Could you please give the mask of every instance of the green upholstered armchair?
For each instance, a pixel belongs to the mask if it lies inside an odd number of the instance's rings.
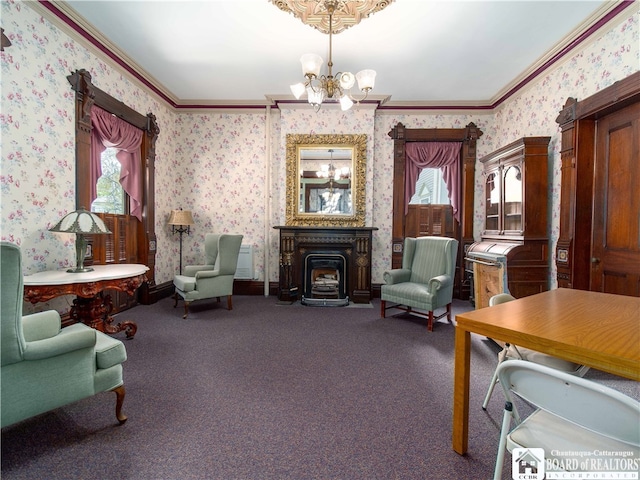
[[[177,305],[180,297],[184,299],[185,308],[183,318],[187,318],[189,305],[192,301],[213,298],[217,298],[219,303],[221,296],[227,296],[227,309],[232,311],[232,298],[234,277],[237,267],[239,253],[242,241],[244,235],[218,234],[206,234],[205,239],[205,250],[206,264],[185,266],[183,274],[174,276],[175,296],[174,309]]]
[[[114,391],[116,395],[116,416],[121,425],[128,418],[121,412],[125,394],[122,365],[126,358],[126,350],[122,342],[82,324],[75,324],[61,329],[61,317],[54,309],[22,317],[23,293],[23,279],[20,250],[16,245],[6,242],[0,242],[1,266],[1,316],[1,368],[0,372],[1,388],[1,426],[3,427],[105,391]]]
[[[385,317],[386,309],[394,308],[410,312],[417,315],[424,316],[428,319],[428,330],[433,331],[433,321],[441,318],[446,315],[451,322],[451,309],[458,244],[456,239],[444,237],[423,237],[413,238],[407,237],[404,244],[402,268],[386,271],[383,276],[385,283],[381,287],[381,317]],[[445,306],[446,311],[435,317],[434,310]],[[395,303],[387,307],[387,301]],[[419,309],[426,312],[421,312],[413,309]]]

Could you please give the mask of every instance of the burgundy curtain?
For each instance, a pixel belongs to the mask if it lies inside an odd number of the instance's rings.
[[[405,175],[405,216],[408,212],[408,204],[415,192],[416,183],[422,169],[427,168],[440,168],[443,172],[443,177],[448,190],[448,194],[456,220],[460,221],[459,207],[460,203],[460,155],[462,142],[406,142],[405,147],[406,158]]]
[[[116,156],[121,165],[120,183],[130,199],[130,213],[142,221],[142,173],[140,151],[143,131],[108,112],[94,105],[91,111],[92,132],[91,138],[90,173],[91,202],[97,198],[96,183],[102,174],[101,167],[101,154],[106,148],[111,147],[118,149]]]

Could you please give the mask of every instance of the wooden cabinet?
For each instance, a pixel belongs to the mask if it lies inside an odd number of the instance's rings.
[[[523,197],[524,193],[523,182],[523,171],[522,158],[518,154],[510,158],[495,160],[486,163],[484,172],[485,184],[485,229],[482,236],[498,235],[502,237],[507,236],[523,236]]]
[[[485,223],[480,242],[473,243],[468,250],[468,255],[477,252],[506,256],[507,261],[507,273],[508,287],[511,294],[518,298],[548,290],[549,259],[548,234],[548,148],[550,137],[525,137],[502,148],[480,159],[483,169],[485,213]]]

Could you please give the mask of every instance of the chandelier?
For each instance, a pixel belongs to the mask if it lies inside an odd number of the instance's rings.
[[[350,176],[350,168],[345,166],[346,167],[336,168],[334,165],[333,160],[333,156],[334,150],[332,149],[327,150],[330,154],[330,161],[328,165],[324,164],[320,166],[320,170],[316,171],[316,176],[319,178],[324,178],[328,179],[330,186],[330,193],[334,193],[333,192],[334,181],[338,181],[344,179],[348,179]]]
[[[323,59],[317,54],[305,54],[300,58],[305,81],[290,86],[292,92],[296,99],[300,99],[306,90],[308,101],[317,113],[324,101],[329,99],[338,100],[343,111],[349,110],[353,106],[354,102],[359,103],[367,98],[369,92],[374,86],[376,71],[368,69],[363,70],[354,75],[350,72],[338,72],[334,77],[332,73],[333,64],[332,55],[333,15],[339,3],[339,0],[325,0],[324,4],[329,16],[329,56],[327,65],[328,69],[328,75],[320,75]],[[364,95],[360,98],[355,98],[350,91],[357,80],[359,89]]]

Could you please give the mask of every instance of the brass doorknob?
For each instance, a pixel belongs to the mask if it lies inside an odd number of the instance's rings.
[[[596,257],[592,257],[591,259],[591,263],[596,265],[600,263],[600,259]]]

